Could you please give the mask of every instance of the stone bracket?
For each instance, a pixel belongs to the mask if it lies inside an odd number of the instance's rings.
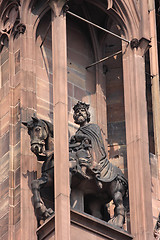
[[[130,43],[132,49],[137,48],[138,48],[140,43],[138,39],[137,38],[133,38]]]
[[[150,43],[151,41],[145,38],[141,38],[139,41],[137,38],[133,38],[130,43],[130,45],[132,49],[136,48],[136,49],[140,48],[142,53],[140,54],[143,56],[151,46]]]

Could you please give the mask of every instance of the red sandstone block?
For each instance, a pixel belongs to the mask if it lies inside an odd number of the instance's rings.
[[[53,108],[52,110],[48,107],[48,109],[43,107],[44,106],[38,105],[37,104],[37,108],[38,116],[42,116],[39,118],[45,119],[49,117],[51,117],[51,111],[53,112]]]
[[[0,207],[0,220],[9,210],[9,197],[7,194],[6,196],[0,197],[0,204],[1,202]],[[0,233],[1,235],[1,230]]]
[[[21,82],[22,78],[21,71],[17,72],[17,73],[13,79],[13,87],[16,88],[19,86],[22,81]],[[22,85],[21,86],[22,88]]]
[[[29,107],[30,108],[35,108],[36,106],[36,96],[35,92],[31,91],[26,91],[22,89],[21,92],[21,106],[23,106],[23,108]]]
[[[126,141],[125,126],[125,122],[123,121],[124,122],[120,122],[108,123],[108,142],[109,144],[113,144],[126,145]]]
[[[0,176],[0,182],[3,182],[7,177],[8,179],[9,171],[9,151],[7,154],[0,158],[1,173]]]
[[[95,71],[91,71],[90,68],[88,71],[87,69],[86,76],[86,90],[91,93],[93,94],[96,93],[96,77],[95,79],[96,74]]]
[[[45,66],[42,54],[39,50],[39,48],[38,48],[36,56],[36,65],[44,69]]]
[[[5,115],[6,115],[8,111],[9,113],[9,104],[8,106],[9,100],[9,93],[7,96],[3,98],[1,102],[1,106],[3,106],[3,108],[1,108],[0,114],[0,118],[1,118]]]
[[[81,52],[78,52],[70,48],[68,48],[68,58],[70,62],[73,62],[77,65],[79,65],[85,69],[86,67],[92,63],[93,63],[93,61],[89,59],[88,58],[85,54],[84,56]]]
[[[14,225],[18,223],[20,220],[20,215],[21,207],[20,202],[14,207],[13,212],[14,210],[14,219],[13,217],[14,221]]]
[[[17,124],[13,126],[13,139],[12,144],[15,145],[20,141],[20,132],[21,122],[17,122]]]
[[[72,100],[69,96],[68,98],[68,111],[70,112],[72,109]]]
[[[32,91],[27,91],[27,99],[28,107],[32,108],[36,108],[36,93]]]
[[[117,82],[113,81],[111,85],[111,82],[107,83],[109,82],[107,80],[106,87],[106,98],[108,103],[123,103],[123,86],[121,82]]]
[[[7,231],[6,234],[3,235],[0,239],[1,240],[8,240],[8,235],[9,235]]]
[[[44,69],[38,66],[36,68],[36,76],[38,79],[42,79],[43,81],[52,82],[52,74],[48,72],[44,67]]]
[[[20,106],[18,103],[18,105],[14,107],[10,107],[10,123],[15,125],[20,119]]]
[[[1,99],[1,100],[7,96],[9,94],[10,90],[10,82],[8,81],[2,86],[1,91],[1,97],[0,95]]]
[[[21,189],[19,184],[14,190],[14,196],[13,201],[13,205],[16,205],[20,202],[21,198]]]
[[[109,104],[107,106],[107,116],[108,122],[114,122],[123,121],[125,120],[124,105],[122,101],[121,103],[117,103]]]
[[[14,41],[14,45],[13,50],[14,48],[14,53],[18,51],[20,47],[20,38],[19,37],[15,37]]]
[[[18,224],[15,225],[15,239],[17,240],[21,240],[21,226],[20,221],[16,223]]]
[[[34,59],[34,48],[33,39],[31,38],[27,38],[27,46],[25,54],[26,58],[30,59]]]
[[[6,198],[5,197],[7,194],[8,196],[9,188],[9,177],[6,179],[2,182],[1,181],[0,188],[0,197]]]
[[[96,99],[96,94],[90,94],[90,101],[93,108],[94,110],[95,108],[94,113],[97,113],[96,112],[96,103],[97,97]],[[95,115],[97,114],[93,114]],[[97,116],[95,116],[95,117],[96,117]]]
[[[68,82],[68,96],[73,97],[73,84],[72,84]]]
[[[42,106],[44,108],[50,109],[49,108],[53,110],[53,100],[49,101],[45,101],[39,97],[37,97],[37,105]]]
[[[121,54],[118,55],[113,57],[107,60],[106,64],[108,69],[110,69],[121,68],[122,66],[122,58]],[[117,50],[113,50],[111,51],[106,51],[105,56],[109,56],[114,53],[118,51]]]
[[[83,89],[84,89],[86,88],[85,84],[86,86],[85,76],[79,75],[78,72],[74,71],[68,70],[67,74],[68,82],[72,83],[72,84],[77,86]]]
[[[16,188],[11,188],[11,186],[8,187],[10,187],[9,190],[9,204],[12,205],[17,205],[18,202],[20,202],[20,189],[21,191],[20,186],[19,184]]]
[[[19,70],[20,72],[20,50],[18,50],[15,54],[15,75]]]
[[[1,151],[0,155],[1,157],[5,155],[9,150],[9,132],[6,133],[6,134],[1,137]]]
[[[28,58],[24,60],[23,63],[25,67],[25,71],[27,72],[27,76],[29,74],[35,74],[36,70],[36,64],[35,60],[30,58],[29,60]],[[27,78],[26,81],[27,83]]]
[[[82,98],[86,96],[86,91],[82,90],[82,89],[75,86],[74,87],[74,96],[77,100],[81,100],[82,102]]]
[[[15,188],[15,172],[12,170],[10,170],[9,173],[9,184],[10,188]]]
[[[11,89],[10,90],[10,102],[11,106],[15,106],[19,103],[20,99],[20,90],[21,92],[20,84],[16,85],[15,88]],[[17,74],[16,79],[20,77],[19,76],[21,75]]]
[[[9,52],[7,48],[5,51],[2,51],[1,56],[1,65],[9,59]]]
[[[0,136],[3,136],[5,133],[9,131],[9,111],[1,120],[1,135]]]
[[[17,187],[20,183],[20,168],[18,168],[15,172],[15,187]]]
[[[2,87],[9,79],[9,61],[7,60],[1,67],[1,75]]]
[[[47,84],[44,82],[41,82],[37,83],[37,96],[43,100],[49,102],[53,103],[53,86],[51,84]]]
[[[73,23],[69,23],[71,24],[67,25],[67,36],[68,48],[72,49],[76,49],[76,51],[82,53],[87,56],[91,58],[93,58],[92,50],[91,47],[90,43],[87,38],[85,34],[79,29],[75,26],[73,26]],[[75,39],[74,40],[74,41],[71,40]]]
[[[1,238],[2,237],[7,233],[8,229],[9,215],[9,213],[8,213],[1,218],[0,219],[1,234]]]
[[[20,150],[20,143],[18,143],[15,147],[18,145],[18,147],[19,149],[17,154],[15,154],[16,149],[15,151],[14,149],[14,156],[13,169],[16,170],[20,165],[20,157],[21,157],[20,153],[21,155]]]
[[[67,67],[68,71],[72,71],[76,72],[80,75],[85,76],[87,72],[87,70],[82,66],[77,64],[75,60],[74,61],[70,61],[70,59],[68,59],[67,62]]]
[[[82,101],[87,103],[90,104],[91,102],[90,93],[86,92],[86,95],[82,97]],[[92,111],[92,106],[90,106],[91,115],[93,116]]]

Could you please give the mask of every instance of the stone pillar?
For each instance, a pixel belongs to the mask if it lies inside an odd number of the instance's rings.
[[[128,175],[129,191],[130,207],[130,211],[131,233],[135,236],[133,240],[149,240],[153,239],[153,226],[152,209],[151,186],[151,181],[149,161],[148,129],[147,122],[146,90],[145,87],[145,65],[143,56],[146,48],[148,44],[147,40],[142,39],[139,46],[138,46],[133,49],[130,46],[126,49],[123,44],[123,50],[126,50],[125,54],[123,55],[124,93],[125,110],[126,130],[127,153]]]
[[[66,39],[66,14],[64,14],[63,10],[66,0],[50,0],[49,3],[52,9],[52,48],[53,70],[53,99],[54,111],[53,109],[54,117],[54,166],[55,170],[54,174],[55,188],[55,236],[56,240],[70,240],[70,200],[69,177],[69,157],[68,134],[68,105],[67,82],[67,62]]]
[[[157,42],[156,23],[155,3],[153,2],[155,1],[151,1],[150,6],[149,4],[150,9],[149,14],[150,25],[151,45],[152,46],[149,51],[150,55],[150,74],[153,76],[151,80],[152,88],[152,103],[153,115],[154,131],[155,151],[155,153],[158,157],[159,167],[160,169],[160,106],[159,87],[159,72],[158,59]],[[160,177],[160,172],[159,175]]]

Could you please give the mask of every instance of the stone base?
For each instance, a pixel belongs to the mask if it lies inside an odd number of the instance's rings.
[[[71,240],[86,240],[90,239],[95,240],[123,240],[129,240],[133,239],[133,237],[125,231],[119,228],[114,227],[111,225],[101,220],[87,214],[73,210],[71,210]],[[41,226],[37,229],[37,235],[39,240],[52,240],[56,238],[54,238],[55,232],[55,216],[53,216],[48,220]]]

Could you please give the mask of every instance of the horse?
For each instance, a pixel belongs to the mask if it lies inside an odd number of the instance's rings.
[[[84,208],[85,212],[90,214],[96,217],[107,221],[113,225],[117,226],[122,228],[124,223],[125,217],[125,203],[128,198],[127,194],[128,190],[127,182],[124,177],[120,169],[121,174],[117,174],[116,178],[110,182],[100,182],[88,171],[88,176],[83,173],[80,166],[77,161],[69,156],[69,165],[70,183],[71,195],[74,190],[77,189],[82,192],[85,200]],[[27,122],[22,122],[28,129],[28,134],[30,135],[31,143],[31,150],[36,156],[38,161],[44,161],[42,167],[42,173],[40,178],[32,181],[31,186],[32,191],[33,195],[33,199],[35,212],[38,221],[45,220],[49,217],[54,213],[54,208],[47,208],[44,203],[41,196],[42,189],[46,188],[48,186],[52,186],[52,190],[54,187],[54,142],[53,125],[47,121],[40,119],[36,117],[32,117],[32,120]],[[115,205],[114,216],[111,220],[107,209],[106,211],[106,206],[112,199]],[[74,203],[72,203],[72,207],[74,207]],[[71,151],[69,155],[72,155]]]
[[[42,190],[45,187],[51,187],[54,192],[54,185],[53,181],[54,177],[54,154],[53,133],[53,125],[47,121],[39,119],[36,117],[32,117],[32,120],[27,122],[22,122],[23,125],[27,126],[29,135],[31,140],[31,150],[36,156],[38,161],[42,161],[44,163],[42,164],[41,177],[38,179],[36,179],[31,182],[31,188],[33,195],[33,199],[35,214],[37,218],[38,224],[39,226],[41,220],[45,221],[48,218],[53,215],[54,211],[53,212],[54,206],[51,208],[47,208],[44,203],[41,196]]]

